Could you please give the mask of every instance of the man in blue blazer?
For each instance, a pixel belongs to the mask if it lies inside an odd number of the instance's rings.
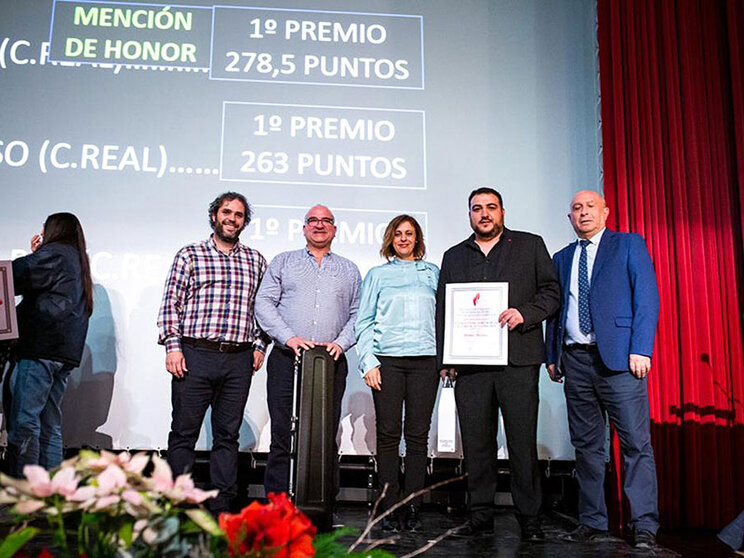
[[[587,542],[607,535],[608,523],[604,493],[605,453],[605,412],[618,432],[623,458],[624,490],[629,502],[635,547],[653,548],[658,524],[657,483],[654,455],[651,444],[647,381],[659,312],[659,296],[653,266],[643,239],[640,235],[614,232],[605,226],[609,211],[602,196],[593,191],[581,191],[574,196],[568,217],[579,239],[553,255],[561,286],[561,309],[547,323],[546,339],[548,373],[553,381],[562,382],[564,378],[570,433],[576,456],[576,470],[579,487],[579,527],[562,538],[572,542]]]

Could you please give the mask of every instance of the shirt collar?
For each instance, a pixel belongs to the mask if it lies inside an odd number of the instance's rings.
[[[393,256],[389,262],[395,264],[412,264],[422,260],[417,259],[411,260],[405,260],[401,259],[396,256]]]
[[[315,257],[306,245],[303,249],[306,256],[310,258],[315,259]],[[333,253],[330,249],[324,256],[324,258],[333,256]]]
[[[216,244],[214,238],[214,234],[211,234],[207,240],[207,245],[211,247],[219,253],[224,255]],[[227,254],[227,255],[231,255],[239,251],[242,247],[240,240],[233,245],[233,246]]]
[[[475,233],[472,233],[466,240],[467,244],[472,247],[480,251],[480,247],[476,241]],[[511,232],[508,228],[504,226],[502,232],[501,236],[498,242],[493,246],[497,246],[502,244],[502,240],[509,237]]]
[[[605,231],[606,231],[606,227],[604,227],[590,239],[586,239],[590,242],[588,243],[598,246]],[[584,240],[582,239],[577,237],[577,244],[578,246],[580,240]]]

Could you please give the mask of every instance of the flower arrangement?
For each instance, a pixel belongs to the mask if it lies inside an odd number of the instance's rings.
[[[148,556],[185,555],[200,536],[222,537],[222,532],[214,519],[200,504],[218,492],[197,489],[189,475],[180,475],[174,480],[168,463],[156,455],[81,451],[78,456],[65,461],[51,474],[38,465],[24,466],[25,479],[19,480],[0,474],[0,504],[12,504],[11,512],[21,526],[0,543],[0,557],[11,556],[37,535],[42,530],[30,523],[44,517],[52,535],[53,542],[62,556],[82,555],[93,556],[136,555]],[[152,463],[152,472],[147,476],[143,472]],[[76,548],[71,548],[69,542],[76,539]]]
[[[82,451],[77,456],[64,462],[51,472],[34,465],[24,467],[25,479],[16,479],[0,474],[0,505],[12,506],[10,512],[18,525],[0,544],[0,558],[9,558],[24,550],[26,544],[40,534],[50,535],[59,556],[66,557],[74,556],[123,558],[138,557],[197,558],[201,556],[271,558],[342,557],[391,558],[391,554],[377,547],[382,544],[393,543],[393,539],[367,540],[370,531],[377,522],[418,494],[411,495],[375,519],[371,519],[353,544],[348,548],[339,543],[340,538],[357,533],[355,529],[345,528],[319,535],[309,519],[293,505],[286,494],[269,494],[268,503],[253,502],[237,514],[221,514],[218,522],[200,505],[218,492],[197,489],[189,474],[181,475],[174,479],[168,463],[157,455]],[[420,554],[448,535],[449,531],[410,555]],[[459,477],[435,484],[431,488],[463,478]],[[363,542],[368,546],[361,552],[354,552]],[[48,557],[52,555],[45,549],[38,556]]]
[[[65,461],[51,472],[33,464],[24,468],[25,479],[16,479],[0,474],[0,505],[11,505],[10,511],[18,525],[0,544],[0,558],[9,558],[20,552],[37,535],[50,534],[59,556],[114,557],[197,557],[201,556],[295,558],[314,556],[362,556],[374,558],[389,558],[391,554],[375,548],[358,555],[339,544],[338,538],[354,533],[353,529],[342,529],[335,532],[316,536],[316,529],[307,517],[293,505],[286,494],[270,494],[268,503],[253,502],[238,514],[220,514],[219,523],[200,505],[207,499],[217,495],[217,491],[206,491],[196,488],[190,475],[181,475],[174,479],[168,463],[157,455],[82,451],[77,456]],[[38,556],[52,556],[45,548]]]

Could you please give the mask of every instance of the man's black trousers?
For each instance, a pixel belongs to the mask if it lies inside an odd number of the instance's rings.
[[[194,450],[207,408],[211,406],[212,449],[210,455],[210,477],[212,486],[219,490],[219,495],[206,503],[209,509],[216,513],[229,510],[230,502],[237,494],[238,437],[253,373],[253,350],[249,349],[235,353],[225,353],[210,349],[183,345],[183,352],[188,370],[183,378],[172,377],[172,416],[171,431],[168,438],[168,461],[175,476],[192,471],[194,462]]]
[[[492,521],[494,512],[494,501],[497,484],[497,454],[498,410],[501,409],[506,435],[513,501],[519,515],[526,517],[537,516],[541,505],[541,489],[536,444],[537,418],[539,398],[538,390],[539,366],[507,366],[486,368],[482,371],[459,374],[454,387],[462,437],[466,469],[471,519],[476,523]]]

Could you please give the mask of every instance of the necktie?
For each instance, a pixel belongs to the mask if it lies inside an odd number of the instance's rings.
[[[579,295],[578,299],[579,317],[579,321],[580,331],[584,334],[589,334],[592,330],[592,321],[589,302],[589,288],[590,288],[588,275],[587,252],[587,245],[591,242],[588,240],[580,240],[581,251],[579,261],[579,276],[578,281]]]

